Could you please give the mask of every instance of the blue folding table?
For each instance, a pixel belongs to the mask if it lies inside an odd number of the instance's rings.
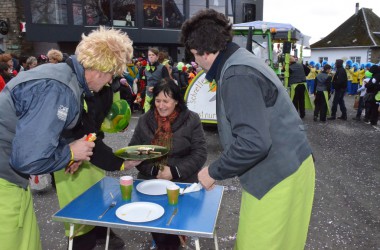
[[[53,215],[53,220],[63,222],[71,223],[70,230],[70,236],[74,235],[74,223],[97,226],[107,227],[106,249],[108,249],[109,237],[109,232],[110,228],[117,228],[142,231],[163,233],[181,235],[185,235],[194,238],[196,249],[200,249],[199,237],[210,238],[214,238],[215,249],[218,249],[217,236],[215,231],[215,227],[223,194],[223,187],[217,185],[210,191],[203,190],[196,192],[188,193],[180,195],[178,205],[174,206],[168,204],[166,195],[155,196],[142,194],[136,190],[136,185],[143,180],[135,180],[132,196],[132,200],[129,202],[122,201],[119,185],[119,180],[111,177],[105,177],[71,202],[66,206]],[[131,202],[152,202],[160,205],[165,209],[165,213],[159,218],[152,221],[140,223],[127,222],[118,218],[115,213],[118,207]],[[97,218],[108,208],[112,201],[117,201],[116,206],[112,208],[100,219]],[[167,223],[176,207],[178,208],[178,212],[174,217],[168,227]],[[176,183],[181,187],[185,187],[188,184]],[[72,239],[69,242],[69,249],[72,249]]]

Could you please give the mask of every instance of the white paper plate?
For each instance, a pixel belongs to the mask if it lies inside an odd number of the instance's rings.
[[[138,191],[144,194],[151,195],[163,195],[167,193],[166,191],[166,187],[169,185],[172,185],[176,183],[170,182],[172,181],[158,179],[154,179],[152,180],[147,180],[139,183],[136,187],[137,191]]]
[[[161,206],[157,204],[149,202],[134,202],[132,203],[126,204],[118,208],[115,213],[118,218],[125,221],[130,222],[146,222],[154,220],[160,218],[164,213],[164,208]]]

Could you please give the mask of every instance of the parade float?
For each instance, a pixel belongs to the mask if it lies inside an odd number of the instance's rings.
[[[234,42],[248,50],[264,60],[277,74],[284,84],[284,87],[288,88],[289,64],[290,53],[293,51],[302,62],[303,47],[309,47],[308,41],[310,37],[303,35],[300,31],[290,24],[258,21],[242,23],[233,25]],[[190,84],[185,95],[185,100],[189,109],[198,113],[203,123],[217,124],[216,109],[216,82],[209,83],[205,78],[206,72],[200,71]],[[284,67],[284,71],[280,70]]]

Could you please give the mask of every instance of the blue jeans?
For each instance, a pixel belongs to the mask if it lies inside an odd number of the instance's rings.
[[[316,80],[312,79],[308,79],[310,80],[306,80],[307,84],[307,88],[309,92],[309,94],[313,94],[314,90],[314,81]]]
[[[336,117],[337,108],[338,104],[339,104],[341,112],[342,112],[342,117],[347,117],[347,110],[345,106],[344,98],[346,90],[344,89],[338,89],[340,90],[335,90],[332,107],[332,112],[331,116],[334,117]]]

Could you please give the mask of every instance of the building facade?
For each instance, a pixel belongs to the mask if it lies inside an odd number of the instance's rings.
[[[342,59],[345,61],[349,59],[360,64],[369,62],[376,63],[380,63],[380,17],[375,14],[372,9],[364,8],[359,9],[359,5],[357,3],[356,6],[355,13],[337,28],[324,38],[317,42],[311,45],[311,56],[306,60],[319,62],[326,61],[330,63],[335,62],[336,59]]]
[[[83,33],[87,33],[101,25],[114,27],[125,31],[134,42],[135,56],[141,56],[151,45],[167,51],[174,60],[183,60],[186,56],[183,48],[179,43],[180,27],[185,20],[192,16],[200,9],[211,8],[227,15],[233,23],[257,20],[262,20],[263,12],[263,0],[23,0],[3,0],[4,4],[0,8],[0,20],[6,20],[11,28],[6,35],[0,35],[1,50],[18,54],[43,54],[51,48],[56,48],[70,54],[74,52],[75,48]],[[19,26],[26,22],[26,31],[22,32]]]

